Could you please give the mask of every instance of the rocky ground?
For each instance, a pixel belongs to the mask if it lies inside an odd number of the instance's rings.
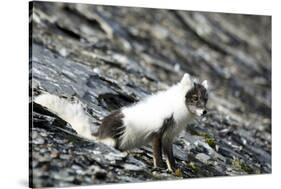
[[[30,87],[30,129],[30,186],[35,187],[65,186],[107,183],[119,183],[220,176],[256,174],[271,173],[271,17],[165,10],[70,4],[34,2],[30,9]],[[113,110],[138,101],[147,95],[178,82],[185,71],[202,80],[207,78],[211,86],[208,105],[209,111],[207,118],[187,126],[186,131],[175,141],[174,148],[177,163],[183,174],[174,175],[165,170],[153,169],[151,146],[147,146],[124,153],[105,145],[79,138],[68,123],[38,104],[32,102],[32,93],[35,97],[40,90],[61,96],[74,97],[84,103],[88,112],[92,115],[93,131],[99,126],[103,117]]]

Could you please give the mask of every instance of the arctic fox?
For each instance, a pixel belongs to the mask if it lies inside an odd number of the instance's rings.
[[[90,116],[85,112],[83,104],[79,102],[70,102],[63,98],[50,94],[43,94],[36,97],[35,102],[44,106],[59,116],[70,124],[77,131],[78,135],[88,139],[102,142],[121,150],[127,150],[145,145],[151,142],[153,150],[153,163],[155,167],[163,167],[164,163],[162,157],[162,151],[166,157],[166,162],[169,170],[174,172],[176,168],[172,145],[175,138],[196,116],[202,116],[207,113],[206,106],[208,99],[208,85],[206,80],[201,83],[196,83],[186,72],[180,82],[172,86],[165,91],[161,91],[157,93],[147,97],[139,102],[112,112],[107,116],[103,118],[102,123],[97,132],[92,134],[90,130]]]

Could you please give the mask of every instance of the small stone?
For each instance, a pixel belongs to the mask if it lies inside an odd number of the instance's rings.
[[[62,159],[69,160],[71,156],[66,154],[60,154],[60,159]]]
[[[45,132],[40,132],[40,134],[42,137],[46,137],[47,135],[47,133]]]
[[[207,164],[210,159],[210,156],[207,155],[203,153],[200,153],[198,154],[194,157],[203,163]]]
[[[44,144],[45,140],[43,138],[39,137],[37,137],[37,138],[32,140],[33,143],[36,144],[41,145],[39,144]]]
[[[53,158],[57,158],[59,155],[60,154],[56,151],[53,152],[49,155]]]
[[[60,55],[62,55],[64,57],[68,56],[69,53],[67,49],[63,48],[59,50]]]
[[[73,181],[74,180],[74,176],[69,175],[67,172],[63,171],[56,173],[54,173],[54,178],[60,181],[67,181],[65,182]]]
[[[93,71],[94,72],[98,74],[102,73],[100,72],[102,71],[98,68],[94,68]]]
[[[138,171],[143,170],[143,167],[140,167],[133,164],[124,164],[123,166],[125,170]]]

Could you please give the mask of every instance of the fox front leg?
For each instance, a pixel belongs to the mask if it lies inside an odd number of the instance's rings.
[[[163,142],[163,151],[166,157],[166,161],[167,165],[169,171],[174,172],[175,172],[177,168],[176,166],[175,159],[173,153],[173,148],[172,144],[173,146],[172,140],[166,140],[164,141]]]
[[[162,137],[162,133],[160,133],[156,134],[153,138],[152,144],[153,152],[153,159],[154,167],[157,168],[157,167],[162,168],[166,165],[165,164],[162,158],[162,140],[161,142]]]
[[[163,144],[162,146],[163,139],[163,135],[168,132],[167,131],[167,130],[173,127],[175,123],[173,115],[173,113],[172,112],[171,116],[164,119],[161,129],[154,135],[152,143],[153,151],[154,168],[155,167],[161,167],[161,168],[165,166],[165,163],[163,162],[162,155]]]
[[[166,161],[169,172],[170,170],[175,176],[179,177],[182,177],[183,174],[181,169],[180,168],[176,166],[176,162],[173,154],[173,142],[172,142],[173,140],[166,139],[164,143],[163,141],[163,150],[164,154],[166,157]]]

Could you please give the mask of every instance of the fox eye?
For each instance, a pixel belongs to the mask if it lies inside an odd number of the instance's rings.
[[[198,102],[198,96],[194,96],[196,95],[192,96],[192,100],[196,102],[197,100]]]

